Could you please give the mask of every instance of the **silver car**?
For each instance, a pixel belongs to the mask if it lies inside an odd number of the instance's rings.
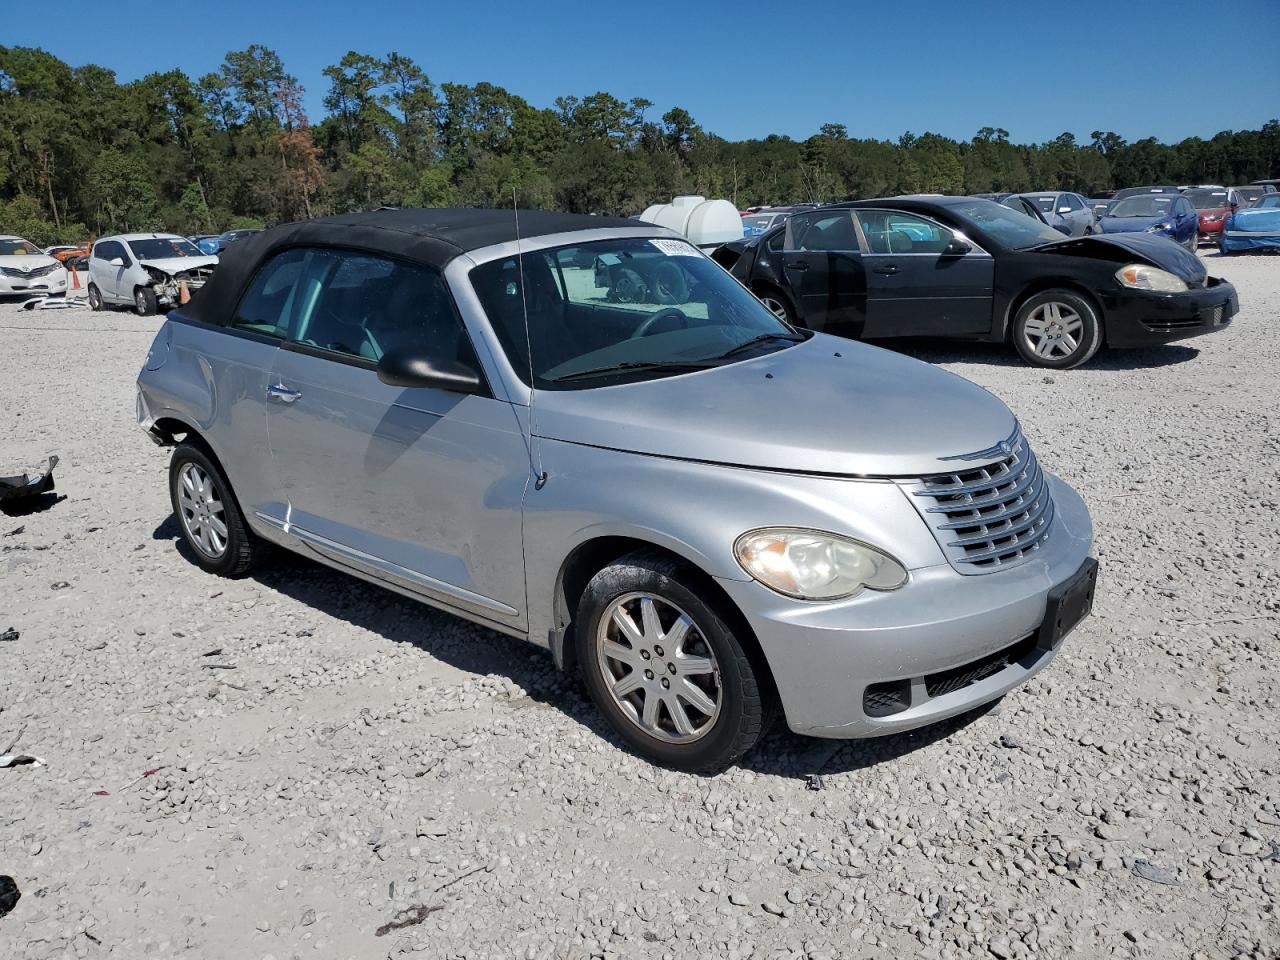
[[[1101,232],[1093,209],[1080,194],[1069,192],[1040,192],[1013,195],[1027,200],[1037,205],[1049,225],[1070,237],[1086,236]]]
[[[137,420],[157,443],[173,446],[169,490],[182,535],[200,567],[229,577],[246,574],[272,543],[549,650],[558,667],[580,669],[590,694],[626,744],[654,762],[691,770],[718,770],[750,749],[778,713],[798,733],[847,739],[893,733],[955,715],[996,699],[1050,663],[1067,633],[1090,611],[1096,575],[1090,516],[1076,492],[1040,467],[1012,412],[992,394],[950,373],[882,349],[788,327],[711,260],[672,232],[633,221],[533,212],[504,211],[386,210],[277,227],[229,247],[215,275],[190,304],[168,314],[138,378]]]

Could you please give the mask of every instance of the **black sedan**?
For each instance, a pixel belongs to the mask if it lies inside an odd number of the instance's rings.
[[[763,235],[726,244],[712,256],[787,321],[833,334],[870,339],[905,336],[940,336],[997,342],[1012,341],[1023,358],[1033,365],[1063,369],[1083,364],[1102,346],[1135,347],[1185,339],[1225,327],[1239,309],[1235,289],[1229,282],[1208,276],[1200,258],[1166,239],[1139,234],[1099,235],[1069,239],[1035,219],[985,199],[931,196],[856,201],[798,214]]]

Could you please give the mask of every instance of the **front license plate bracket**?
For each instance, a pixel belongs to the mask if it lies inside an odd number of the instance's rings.
[[[1099,568],[1098,562],[1090,556],[1073,576],[1050,591],[1047,601],[1045,616],[1038,631],[1038,646],[1043,649],[1056,649],[1067,635],[1086,617],[1091,613]]]

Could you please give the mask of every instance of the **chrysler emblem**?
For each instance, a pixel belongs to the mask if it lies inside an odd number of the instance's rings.
[[[954,461],[958,460],[969,461],[987,460],[999,457],[1004,458],[1011,456],[1018,440],[1018,434],[1015,429],[1015,433],[1008,438],[991,447],[982,450],[960,455],[937,458],[942,461]]]

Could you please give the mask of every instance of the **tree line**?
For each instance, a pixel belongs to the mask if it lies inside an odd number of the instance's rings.
[[[1142,183],[1241,183],[1280,175],[1280,122],[1166,145],[1151,138],[1130,142],[1111,131],[1094,131],[1084,143],[1068,132],[1041,144],[1013,144],[1006,129],[986,126],[965,142],[928,132],[891,141],[853,137],[844,125],[831,122],[803,142],[782,135],[732,142],[703,129],[685,109],[675,107],[659,115],[645,99],[621,100],[605,92],[557,98],[552,107],[538,108],[496,84],[435,83],[414,59],[395,52],[379,57],[352,51],[324,70],[326,116],[313,123],[303,107],[303,88],[272,49],[256,44],[228,54],[218,70],[193,80],[178,68],[121,84],[112,71],[93,64],[73,67],[40,48],[0,46],[0,229],[45,244],[128,230],[169,230],[191,235],[379,206],[506,206],[512,204],[592,213],[631,214],[683,192],[728,198],[739,207],[917,192],[964,193],[1060,188],[1086,193]]]

